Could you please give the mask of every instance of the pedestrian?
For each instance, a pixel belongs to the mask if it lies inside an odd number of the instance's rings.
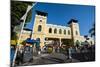
[[[20,51],[20,47],[18,45],[17,50],[16,62],[17,65],[20,65],[22,60],[22,55]]]
[[[72,47],[69,47],[68,49],[69,55],[69,59],[72,59]]]
[[[22,44],[20,47],[20,55],[21,53],[20,58],[20,62],[23,63],[23,56],[24,46]]]
[[[57,47],[57,51],[59,54],[60,50],[60,46]]]
[[[10,55],[11,67],[13,62],[15,51],[15,46],[11,45],[10,50]]]
[[[41,50],[43,53],[47,53],[47,46],[45,44]]]
[[[55,53],[56,49],[55,51],[55,46],[53,46],[53,53]]]
[[[26,42],[26,44],[23,51],[23,61],[24,63],[31,62],[32,62],[33,58],[33,48],[31,42]]]

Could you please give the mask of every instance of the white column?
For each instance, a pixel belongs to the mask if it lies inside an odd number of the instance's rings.
[[[60,41],[60,47],[62,43],[61,42],[61,38],[59,39]]]

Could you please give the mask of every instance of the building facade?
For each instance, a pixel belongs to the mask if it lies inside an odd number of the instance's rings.
[[[47,19],[48,13],[43,12],[39,11],[36,11],[34,22],[33,30],[32,37],[34,39],[35,39],[39,38],[40,40],[40,46],[43,47],[44,46],[46,41],[50,41],[50,40],[58,42],[61,47],[62,44],[71,45],[76,45],[78,42],[80,46],[82,42],[86,41],[86,38],[85,37],[80,35],[80,31],[78,21],[74,19],[72,19],[68,22],[68,26],[64,26],[51,24],[47,24],[47,21],[48,17]],[[25,29],[24,32],[22,36],[22,39],[27,39],[25,38],[29,37],[29,34],[25,32]],[[94,41],[90,36],[88,40],[87,40],[90,45],[93,45],[94,43]]]

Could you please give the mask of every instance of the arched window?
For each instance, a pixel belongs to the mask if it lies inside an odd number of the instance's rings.
[[[62,34],[62,30],[60,28],[59,30],[59,34]]]
[[[38,31],[41,32],[42,30],[42,26],[40,24],[38,27]]]
[[[64,34],[66,34],[66,30],[64,30]]]
[[[70,35],[70,30],[68,30],[68,35]]]
[[[49,28],[49,33],[52,33],[52,28]]]
[[[42,20],[39,21],[42,22]]]
[[[57,29],[54,29],[54,34],[58,33],[57,32]]]
[[[78,35],[78,32],[76,30],[76,35]]]

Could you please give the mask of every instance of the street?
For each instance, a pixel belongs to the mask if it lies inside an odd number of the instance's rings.
[[[68,56],[65,55],[60,53],[53,53],[49,54],[41,54],[37,56],[33,56],[33,62],[29,62],[18,65],[15,66],[24,66],[35,65],[39,65],[52,64],[65,63],[75,62],[79,62],[80,61],[75,59],[71,58],[73,59],[68,59]]]

